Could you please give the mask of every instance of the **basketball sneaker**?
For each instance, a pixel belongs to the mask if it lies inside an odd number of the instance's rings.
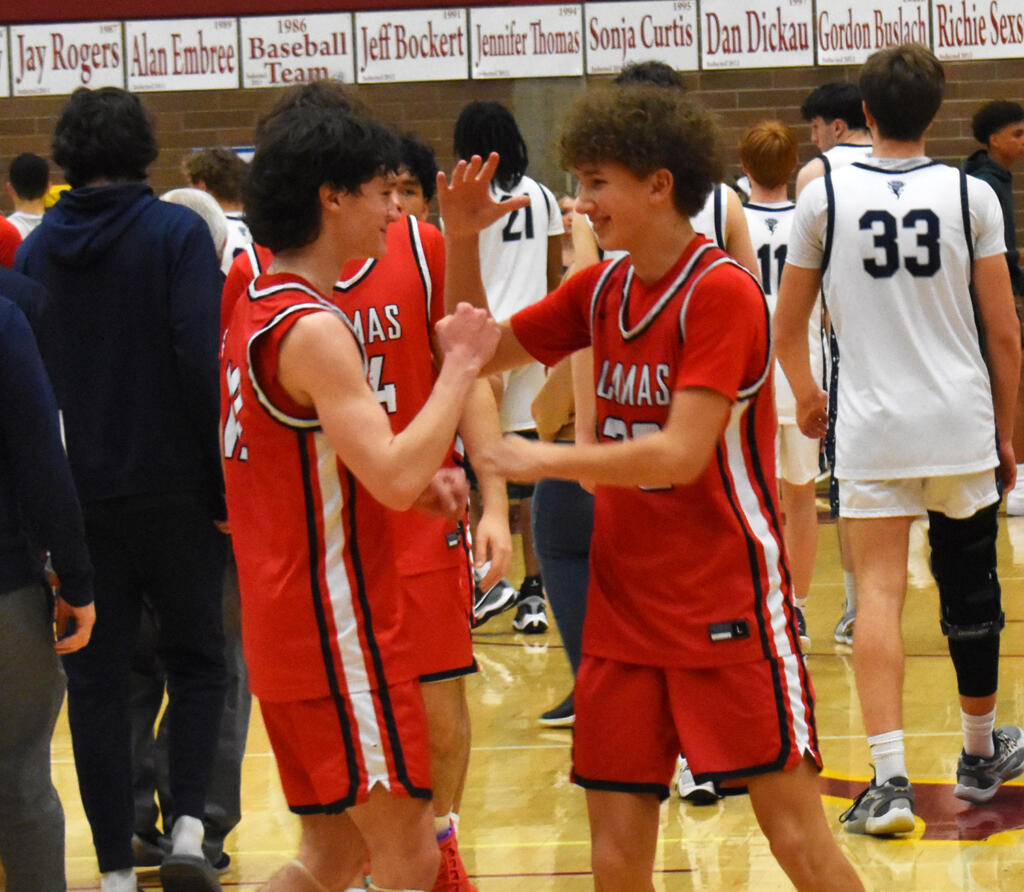
[[[840,620],[837,623],[834,630],[834,641],[839,644],[847,645],[852,647],[854,624],[856,613],[855,609],[845,610]]]
[[[984,803],[989,801],[1003,783],[1024,773],[1024,730],[1015,726],[1002,726],[993,731],[994,755],[990,758],[971,755],[961,752],[957,768],[957,783],[954,790],[955,797],[974,803]]]
[[[506,579],[502,578],[485,592],[479,587],[479,581],[486,573],[486,566],[475,572],[477,582],[472,615],[472,626],[476,628],[484,623],[515,605],[518,594],[518,590],[509,583]]]
[[[546,613],[546,600],[541,581],[540,576],[530,576],[525,578],[518,593],[517,612],[513,622],[513,628],[517,631],[526,634],[541,634],[548,630],[549,625]]]
[[[438,843],[441,855],[441,860],[438,873],[430,892],[480,892],[469,880],[465,867],[458,850],[454,827]]]
[[[678,772],[676,782],[677,792],[682,799],[694,805],[701,806],[714,804],[721,796],[717,791],[713,781],[697,784],[685,758],[680,755],[677,762]]]
[[[914,811],[914,792],[907,777],[894,777],[878,785],[873,778],[868,787],[840,817],[840,821],[848,832],[875,835],[886,835],[912,831],[915,826]]]
[[[574,695],[571,691],[570,694],[558,705],[540,716],[539,721],[541,724],[549,727],[573,727],[575,718],[574,709]]]
[[[811,641],[807,629],[806,621],[803,609],[801,607],[794,605],[795,609],[799,637],[802,651],[806,651],[810,647]]]

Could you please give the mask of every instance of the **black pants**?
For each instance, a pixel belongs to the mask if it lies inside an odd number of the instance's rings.
[[[133,797],[131,779],[131,733],[129,703],[129,678],[138,630],[143,592],[150,600],[161,624],[158,651],[168,677],[169,773],[177,814],[202,818],[226,689],[221,598],[227,540],[216,528],[199,494],[182,493],[124,498],[83,505],[87,540],[95,570],[96,624],[88,647],[63,659],[68,677],[68,710],[76,768],[84,808],[92,831],[101,873],[132,867]]]

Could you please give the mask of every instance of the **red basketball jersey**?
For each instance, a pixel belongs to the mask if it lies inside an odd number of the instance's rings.
[[[544,300],[511,317],[516,338],[538,359],[550,365],[569,352],[593,342],[598,434],[602,442],[636,438],[660,429],[666,422],[674,392],[693,387],[712,389],[732,401],[732,409],[708,467],[693,484],[643,488],[602,486],[596,491],[590,579],[583,645],[585,653],[624,662],[670,666],[722,665],[793,653],[796,635],[776,494],[774,443],[776,419],[772,395],[767,304],[754,279],[706,239],[698,236],[689,244],[673,268],[650,288],[637,279],[628,258],[585,269]]]
[[[395,433],[401,431],[410,423],[428,399],[437,376],[431,341],[434,324],[444,316],[444,242],[440,230],[409,215],[387,227],[386,252],[381,258],[350,262],[343,268],[341,278],[334,286],[333,300],[353,324],[366,352],[369,383],[388,415]],[[417,574],[466,564],[466,556],[456,524],[411,510],[397,514],[395,519],[401,550],[398,556],[398,567],[401,574]],[[451,453],[444,464],[453,465]]]
[[[294,275],[261,275],[235,303],[223,342],[221,364],[223,448],[228,511],[241,588],[243,640],[253,694],[267,700],[299,700],[378,689],[409,679],[407,637],[402,634],[395,561],[394,513],[375,500],[340,461],[312,413],[292,401],[277,381],[277,361],[280,342],[297,320],[310,313],[341,313],[310,285]]]

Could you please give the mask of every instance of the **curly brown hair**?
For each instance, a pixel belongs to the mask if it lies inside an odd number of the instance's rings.
[[[672,174],[674,206],[681,215],[691,218],[702,208],[713,187],[722,180],[723,166],[719,150],[719,129],[710,112],[675,89],[648,85],[609,85],[588,90],[573,103],[564,121],[559,143],[561,162],[567,169],[589,163],[618,162],[640,178],[660,169],[666,169]]]

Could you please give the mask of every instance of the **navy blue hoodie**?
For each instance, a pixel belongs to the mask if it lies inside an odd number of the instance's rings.
[[[45,285],[51,298],[36,327],[40,346],[63,415],[67,450],[82,503],[119,497],[187,491],[202,493],[214,515],[223,517],[223,489],[218,446],[218,349],[221,276],[212,240],[202,218],[186,208],[159,201],[144,182],[78,188],[66,192],[19,248],[14,268]]]

